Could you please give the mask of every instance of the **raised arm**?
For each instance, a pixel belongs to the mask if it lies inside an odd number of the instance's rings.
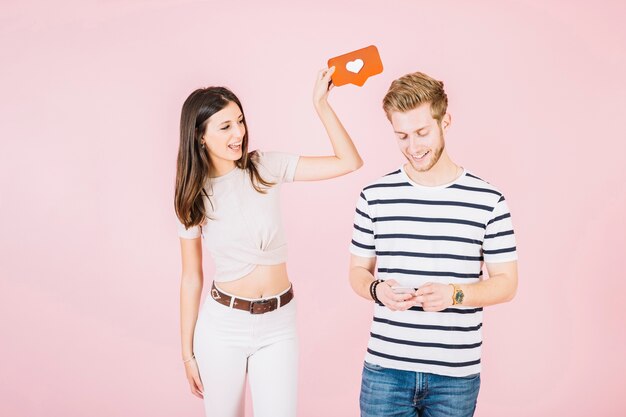
[[[294,177],[294,181],[310,181],[328,179],[344,175],[361,167],[363,162],[349,135],[327,100],[329,92],[333,87],[331,80],[331,76],[334,71],[334,67],[319,71],[313,94],[313,100],[315,109],[324,126],[332,145],[334,155],[312,157],[306,156],[300,157]]]

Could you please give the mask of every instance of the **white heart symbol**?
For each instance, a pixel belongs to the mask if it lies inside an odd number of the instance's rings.
[[[363,60],[359,59],[346,63],[346,69],[351,72],[356,74],[359,73],[362,68],[363,68],[364,64]]]

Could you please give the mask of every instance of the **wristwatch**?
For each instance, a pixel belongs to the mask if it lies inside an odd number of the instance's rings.
[[[453,286],[452,305],[458,305],[463,303],[464,298],[464,294],[461,288],[460,287],[454,284],[450,284]]]

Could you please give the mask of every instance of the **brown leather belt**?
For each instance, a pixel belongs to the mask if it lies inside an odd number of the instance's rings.
[[[279,296],[264,299],[252,300],[248,300],[232,297],[220,291],[213,282],[210,294],[215,301],[226,306],[250,312],[252,314],[263,314],[284,306],[290,302],[294,298],[293,286],[290,287],[288,291]]]

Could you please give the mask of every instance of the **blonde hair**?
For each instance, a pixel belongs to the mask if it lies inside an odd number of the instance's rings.
[[[430,103],[432,117],[440,124],[447,110],[448,101],[443,82],[434,79],[426,74],[419,72],[415,72],[403,76],[393,81],[383,100],[383,108],[389,120],[392,111],[401,112],[406,112],[414,109],[424,103]]]

